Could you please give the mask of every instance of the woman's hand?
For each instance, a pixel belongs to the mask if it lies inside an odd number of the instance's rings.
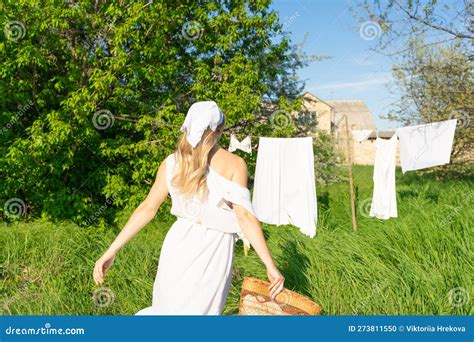
[[[268,267],[267,268],[267,276],[270,281],[269,290],[270,296],[273,300],[284,288],[284,282],[285,278],[283,276],[279,271],[273,264],[272,266]]]
[[[114,261],[115,257],[115,253],[107,252],[106,252],[97,260],[93,273],[93,277],[95,281],[96,284],[101,284],[103,283],[105,274],[106,274],[112,265]]]

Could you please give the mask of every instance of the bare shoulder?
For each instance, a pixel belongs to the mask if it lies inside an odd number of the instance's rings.
[[[224,149],[219,149],[215,154],[215,156],[211,162],[212,166],[223,175],[230,180],[234,179],[236,176],[240,176],[242,178],[247,178],[247,167],[246,163],[244,159]]]
[[[235,169],[236,171],[243,172],[247,173],[247,165],[244,159],[239,156],[235,155],[234,154],[235,159],[234,161]]]
[[[219,149],[220,155],[220,159],[225,162],[225,164],[231,168],[236,169],[246,168],[246,164],[244,159],[239,156],[232,153],[224,149]]]
[[[227,168],[230,173],[229,179],[243,186],[247,187],[247,176],[248,178],[247,169],[247,164],[243,158],[228,151],[223,150],[226,154],[227,164]]]

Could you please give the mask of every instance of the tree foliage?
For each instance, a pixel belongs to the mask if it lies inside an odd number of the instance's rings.
[[[405,61],[394,66],[393,73],[398,86],[404,90],[399,101],[393,110],[389,113],[388,118],[401,122],[405,125],[434,122],[450,119],[458,119],[452,155],[453,163],[451,169],[473,171],[466,163],[473,162],[472,153],[474,146],[473,114],[474,106],[474,79],[472,74],[473,62],[460,50],[459,46],[432,47],[418,46],[413,42],[409,50],[405,55]]]
[[[296,71],[312,58],[296,50],[282,30],[277,13],[271,9],[269,0],[225,1],[102,1],[4,0],[0,9],[0,15],[4,28],[0,43],[0,88],[2,95],[0,99],[0,174],[1,178],[0,197],[4,202],[14,198],[21,202],[21,211],[48,219],[69,219],[87,225],[113,218],[114,210],[106,210],[112,217],[106,217],[104,208],[133,208],[144,198],[154,180],[159,163],[175,148],[180,126],[190,105],[197,100],[215,100],[226,114],[227,130],[222,142],[225,147],[231,132],[240,137],[247,135],[295,136],[306,129],[289,117],[290,124],[280,125],[275,115],[299,110],[301,103],[298,97],[304,84],[296,76]],[[252,173],[256,153],[246,157]]]
[[[473,2],[461,0],[446,2],[427,0],[395,0],[371,2],[364,0],[357,2],[363,14],[358,16],[360,21],[368,20],[378,28],[378,39],[374,48],[378,52],[391,56],[394,60],[393,75],[397,86],[396,93],[401,94],[387,117],[404,125],[433,122],[457,118],[458,122],[455,139],[452,164],[441,169],[445,171],[452,171],[456,174],[471,175],[472,171],[474,133],[473,129],[474,123],[473,111],[474,107],[474,82],[472,74],[474,58],[472,54],[472,45],[474,41],[474,32],[472,24]]]

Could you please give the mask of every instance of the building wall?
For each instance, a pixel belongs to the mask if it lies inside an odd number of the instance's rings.
[[[329,132],[331,131],[331,107],[323,102],[306,101],[305,105],[307,109],[311,111],[317,112],[318,114],[317,118],[318,122],[318,129],[323,130]]]
[[[373,165],[375,160],[375,139],[370,139],[360,143],[356,142],[358,141],[353,141],[354,160],[354,164],[365,165]],[[400,147],[398,143],[397,148],[396,157],[396,161],[397,165],[400,165],[400,161],[399,157],[400,153]],[[346,149],[343,150],[346,151]]]
[[[332,107],[312,96],[310,100],[306,100],[305,105],[307,109],[318,113],[318,130],[323,130],[331,133],[331,122],[334,118],[332,116]],[[375,160],[375,139],[370,139],[360,143],[354,141],[352,142],[354,157],[354,164],[363,165],[373,165]],[[339,147],[346,157],[347,153],[346,130],[345,125],[343,124],[333,132],[334,136],[338,141]],[[396,161],[397,165],[400,165],[399,156],[399,144],[397,147]]]

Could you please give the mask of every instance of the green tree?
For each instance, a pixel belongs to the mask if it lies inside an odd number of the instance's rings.
[[[88,225],[113,218],[114,210],[107,210],[111,215],[107,217],[103,208],[133,208],[144,198],[154,179],[159,163],[175,148],[180,126],[189,107],[196,100],[214,99],[227,115],[227,133],[278,136],[294,136],[301,132],[301,124],[279,125],[274,119],[276,110],[287,112],[298,111],[302,102],[297,99],[304,84],[295,77],[296,70],[313,58],[298,51],[283,31],[277,13],[270,9],[270,0],[222,1],[102,1],[4,0],[0,9],[4,34],[0,42],[0,88],[2,95],[0,99],[0,167],[2,203],[10,199],[18,199],[24,206],[19,210],[48,219],[69,219]],[[246,158],[253,173],[255,154]],[[224,144],[230,139],[226,133]]]
[[[441,2],[429,0],[406,0],[372,1],[363,0],[358,2],[360,12],[354,12],[361,23],[372,30],[364,33],[372,33],[371,38],[379,38],[375,41],[374,50],[392,57],[394,61],[393,74],[397,86],[395,92],[400,95],[387,117],[404,125],[433,122],[456,118],[458,122],[454,144],[452,164],[437,170],[460,172],[465,175],[472,175],[474,132],[473,128],[474,86],[472,71],[474,58],[472,54],[472,44],[474,40],[472,21],[473,5],[472,1],[463,1]],[[363,25],[360,32],[363,34]]]
[[[452,156],[453,157],[451,169],[461,170],[472,172],[472,152],[474,145],[473,115],[474,103],[474,79],[472,73],[473,64],[465,53],[456,45],[440,47],[434,47],[420,46],[413,42],[404,54],[404,61],[393,66],[393,73],[397,84],[403,91],[399,101],[392,111],[386,116],[390,119],[399,121],[406,125],[439,121],[456,118],[458,120]]]

